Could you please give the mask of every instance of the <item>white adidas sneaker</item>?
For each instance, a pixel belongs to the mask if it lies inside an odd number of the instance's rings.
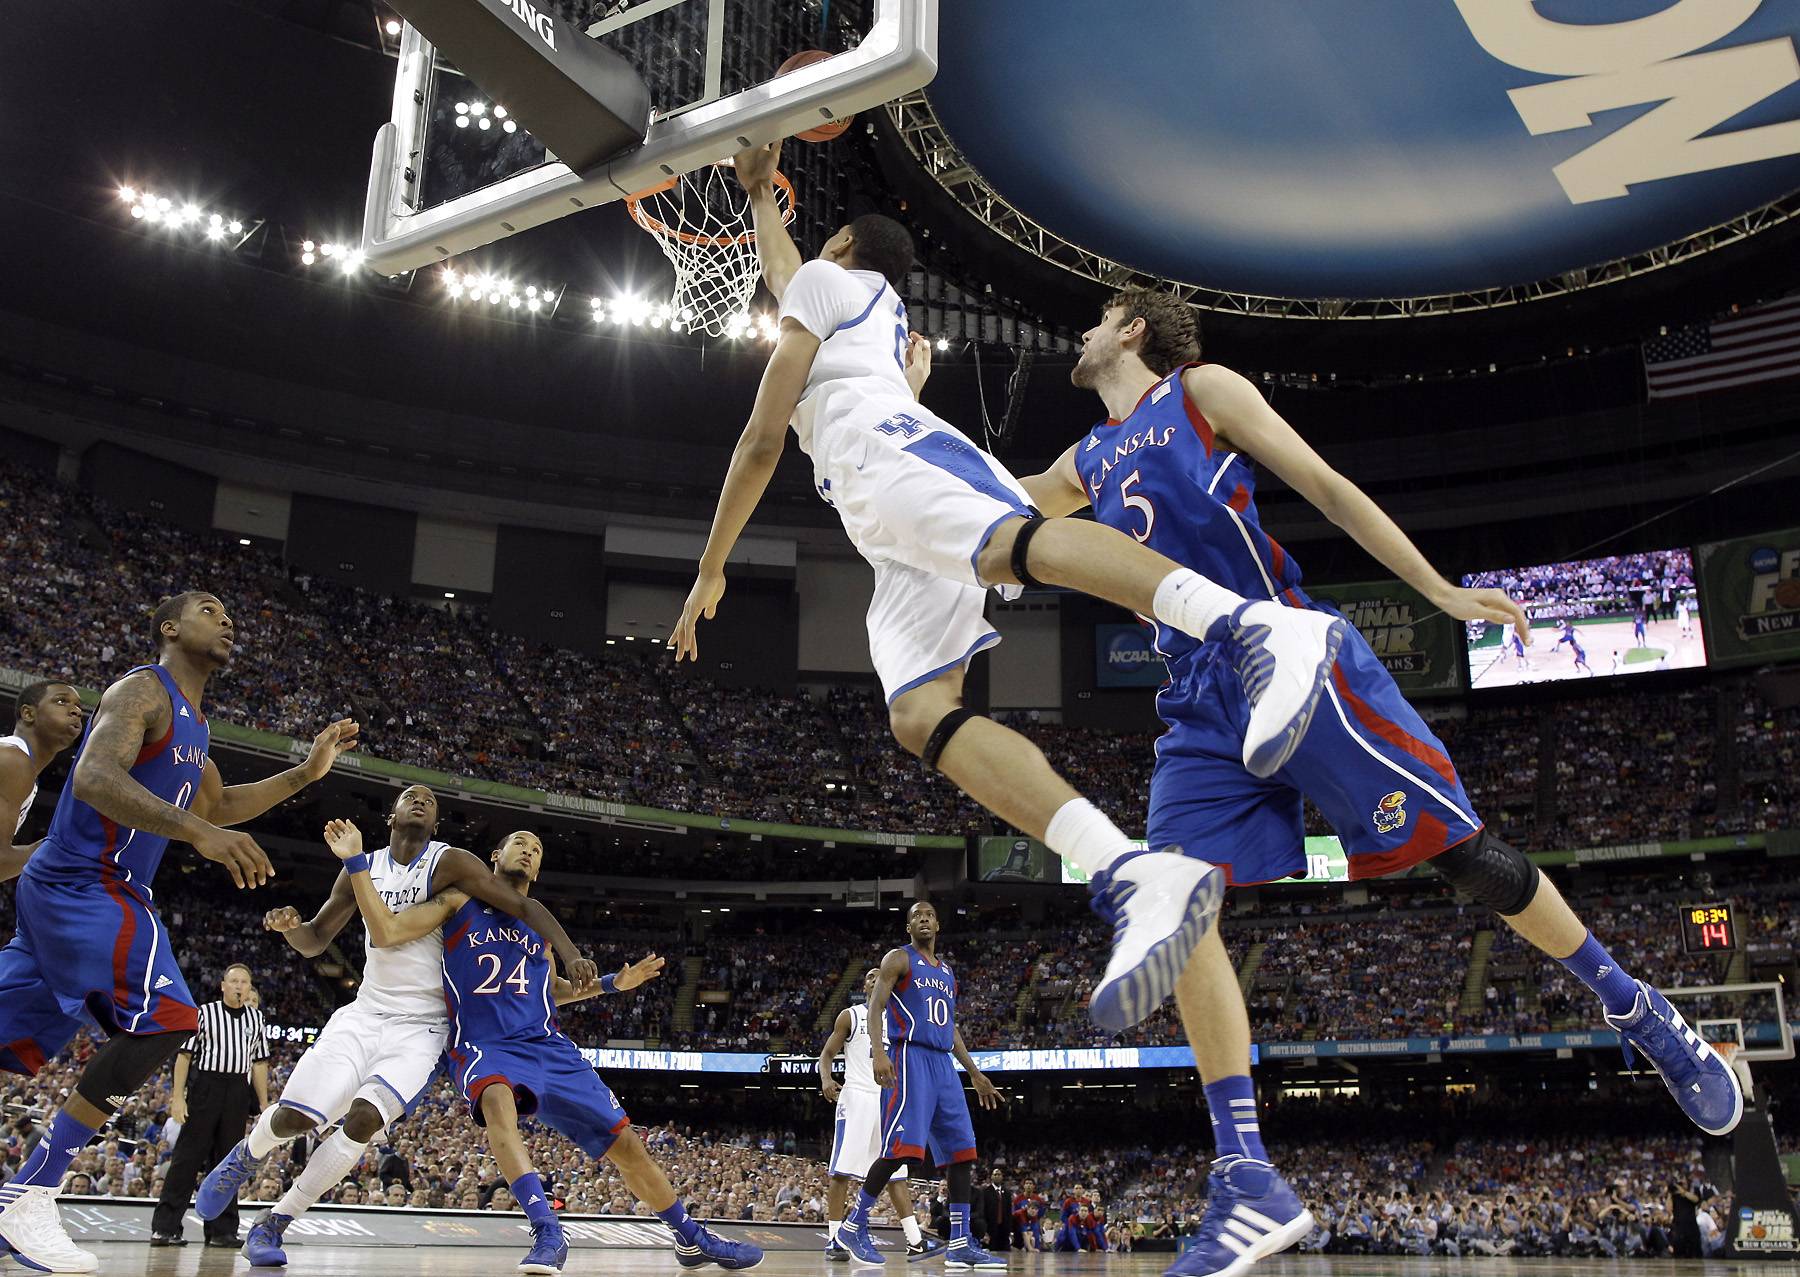
[[[76,1246],[62,1225],[55,1202],[59,1190],[48,1186],[28,1186],[19,1191],[19,1195],[0,1211],[0,1240],[22,1264],[42,1272],[75,1274],[96,1272],[99,1262],[95,1255]]]
[[[1245,768],[1258,778],[1272,775],[1288,761],[1307,731],[1346,633],[1346,621],[1322,612],[1265,601],[1251,601],[1237,607],[1229,616],[1226,642],[1233,646],[1232,661],[1242,680],[1251,709],[1242,755]]]
[[[1110,960],[1090,999],[1089,1016],[1097,1026],[1116,1033],[1149,1017],[1171,993],[1194,948],[1215,923],[1223,897],[1224,875],[1212,863],[1172,851],[1128,853],[1091,880],[1092,909],[1115,928]]]

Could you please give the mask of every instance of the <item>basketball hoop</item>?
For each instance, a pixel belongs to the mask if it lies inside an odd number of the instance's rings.
[[[761,278],[748,195],[738,183],[730,163],[721,160],[624,199],[633,220],[654,238],[676,272],[675,288],[670,303],[670,325],[677,330],[699,330],[714,336],[740,334],[749,326],[748,305]],[[794,198],[790,181],[777,170],[772,179],[784,225],[792,222]]]

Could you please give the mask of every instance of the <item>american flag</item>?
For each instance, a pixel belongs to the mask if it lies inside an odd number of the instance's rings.
[[[1800,293],[1772,303],[1745,309],[1709,324],[1692,325],[1644,342],[1643,351],[1649,398],[1677,397],[1800,375]]]

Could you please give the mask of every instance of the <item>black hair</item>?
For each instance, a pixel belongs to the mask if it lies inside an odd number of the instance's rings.
[[[46,699],[51,688],[70,685],[61,680],[38,680],[26,685],[18,694],[15,710],[14,726],[17,727],[23,710],[28,707],[37,707]]]
[[[913,237],[901,223],[882,214],[868,213],[854,218],[849,227],[853,240],[852,255],[856,267],[877,271],[897,290],[901,289],[913,264],[915,251]]]
[[[168,622],[178,622],[189,603],[202,597],[212,597],[207,591],[188,591],[163,599],[157,606],[152,617],[153,635],[159,652],[168,642],[162,632],[163,625]]]

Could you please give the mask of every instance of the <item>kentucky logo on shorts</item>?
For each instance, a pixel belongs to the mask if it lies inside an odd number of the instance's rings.
[[[1394,791],[1382,797],[1372,815],[1372,819],[1375,830],[1379,833],[1386,834],[1400,829],[1406,824],[1407,816],[1405,808],[1406,794],[1402,791]]]

